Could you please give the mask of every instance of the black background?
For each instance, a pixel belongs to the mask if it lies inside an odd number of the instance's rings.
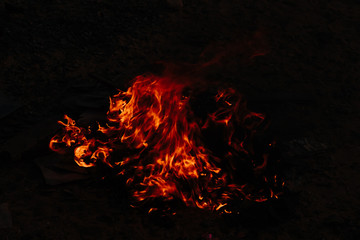
[[[359,28],[360,6],[357,1],[323,0],[294,1],[238,0],[219,1],[213,0],[183,0],[183,7],[172,7],[165,1],[125,0],[19,1],[0,1],[0,88],[2,112],[0,123],[1,154],[0,159],[0,203],[12,217],[12,225],[0,229],[0,239],[267,239],[359,239],[360,194],[359,187],[360,128],[359,123]],[[56,122],[66,113],[76,119],[89,117],[90,112],[106,113],[109,95],[127,87],[132,78],[147,71],[155,71],[153,64],[158,61],[185,63],[198,63],[204,50],[219,45],[224,49],[237,49],[237,45],[252,40],[255,33],[260,33],[269,53],[247,61],[237,54],[230,54],[218,65],[207,72],[205,81],[217,80],[238,89],[248,98],[250,108],[268,113],[272,120],[272,129],[282,148],[285,173],[288,192],[280,201],[251,205],[235,216],[225,216],[190,208],[180,208],[175,216],[162,217],[145,214],[142,210],[129,208],[126,196],[111,180],[101,181],[94,179],[53,186],[46,185],[40,171],[34,160],[48,154],[47,143],[57,128]]]

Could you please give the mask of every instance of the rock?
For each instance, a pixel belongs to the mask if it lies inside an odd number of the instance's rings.
[[[87,170],[76,165],[72,158],[65,158],[61,155],[54,153],[54,154],[46,156],[39,158],[35,161],[41,170],[46,184],[51,185],[57,185],[85,179],[89,177]]]

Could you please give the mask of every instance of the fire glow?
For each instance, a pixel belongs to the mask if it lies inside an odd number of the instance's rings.
[[[268,151],[256,153],[252,141],[257,132],[266,127],[265,116],[248,110],[245,102],[240,94],[232,88],[218,90],[216,94],[210,97],[212,106],[199,106],[196,102],[195,91],[185,82],[174,81],[168,77],[161,77],[153,75],[142,75],[135,78],[133,84],[126,92],[122,91],[110,98],[110,105],[107,115],[108,123],[94,131],[90,127],[86,128],[76,126],[75,121],[65,115],[65,122],[58,121],[62,126],[62,131],[51,139],[50,148],[58,153],[73,149],[75,162],[81,167],[92,167],[98,164],[106,164],[124,177],[134,199],[139,202],[159,198],[165,201],[179,199],[187,205],[210,210],[220,210],[233,199],[246,199],[259,202],[272,198],[278,198],[278,187],[283,184],[274,172],[268,172],[269,156]],[[266,145],[269,149],[274,146],[273,142]],[[243,175],[244,170],[249,176]]]

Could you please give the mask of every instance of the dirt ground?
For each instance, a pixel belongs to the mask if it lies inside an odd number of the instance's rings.
[[[164,0],[116,0],[32,1],[14,0],[0,2],[0,225],[0,239],[172,239],[176,240],[209,239],[215,240],[240,239],[360,239],[360,97],[359,63],[360,39],[357,27],[360,23],[360,5],[359,1],[321,0],[276,1],[256,0],[184,0],[182,7],[171,6]],[[224,215],[178,206],[175,216],[161,216],[149,214],[138,208],[131,208],[124,190],[113,178],[102,180],[96,173],[86,174],[79,169],[72,173],[44,172],[44,161],[68,161],[48,151],[48,142],[58,128],[56,121],[66,114],[83,121],[107,112],[108,96],[128,86],[131,79],[144,72],[157,71],[154,64],[159,61],[182,64],[204,62],[203,53],[209,49],[216,55],[220,50],[215,46],[221,46],[225,53],[221,63],[206,71],[204,81],[219,81],[236,88],[246,96],[251,109],[267,113],[272,119],[272,131],[279,144],[287,190],[280,200],[262,203],[248,203],[235,215]],[[255,48],[266,45],[266,54],[245,60],[243,48]],[[77,178],[81,180],[60,184],[59,182]],[[262,44],[252,43],[259,35]]]

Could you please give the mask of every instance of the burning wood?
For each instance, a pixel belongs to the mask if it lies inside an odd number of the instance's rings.
[[[62,152],[68,149],[74,150],[74,159],[79,166],[92,167],[98,164],[105,164],[114,169],[125,178],[133,197],[140,202],[147,200],[160,198],[166,201],[179,198],[187,205],[205,209],[229,212],[224,207],[233,199],[247,199],[260,202],[277,197],[284,182],[268,166],[276,162],[269,154],[275,143],[269,143],[261,149],[253,143],[257,134],[262,132],[267,126],[264,115],[249,111],[242,96],[233,89],[221,89],[211,97],[207,94],[202,94],[186,82],[176,82],[169,78],[150,75],[143,75],[135,78],[133,84],[126,92],[122,91],[110,98],[110,107],[107,114],[108,122],[105,126],[99,124],[97,131],[76,126],[75,121],[65,115],[65,122],[59,121],[63,128],[62,132],[53,137],[50,142],[50,148],[55,151]]]

